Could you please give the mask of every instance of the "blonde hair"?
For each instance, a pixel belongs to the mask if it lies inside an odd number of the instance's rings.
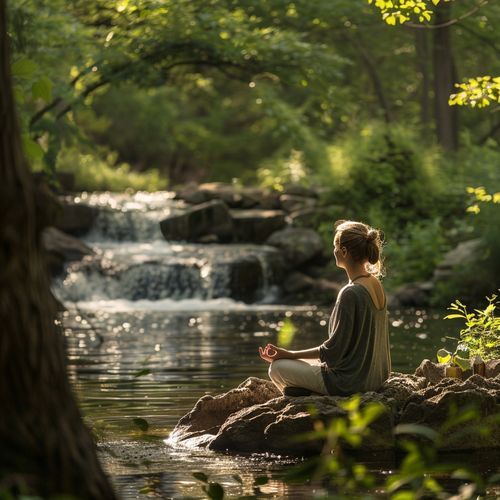
[[[378,277],[382,277],[384,273],[382,253],[383,239],[381,232],[364,223],[353,221],[339,220],[334,223],[335,231],[334,241],[339,243],[340,247],[345,247],[352,259],[357,262],[362,262],[366,260],[368,263],[366,267],[368,272]]]

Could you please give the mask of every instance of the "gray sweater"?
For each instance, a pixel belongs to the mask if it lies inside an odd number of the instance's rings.
[[[389,376],[391,368],[390,350],[388,328],[388,318],[386,305],[380,310],[376,308],[368,290],[360,284],[348,284],[340,292],[330,318],[329,325],[329,339],[320,346],[319,351],[322,364],[322,373],[327,390],[332,395],[349,395],[360,392],[377,390]]]

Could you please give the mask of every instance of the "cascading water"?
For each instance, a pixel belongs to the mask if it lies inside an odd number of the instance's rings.
[[[70,266],[65,276],[54,285],[55,292],[62,301],[76,303],[81,307],[94,308],[177,308],[196,304],[205,308],[220,306],[227,307],[237,307],[243,303],[269,303],[276,299],[275,277],[283,265],[278,250],[271,247],[245,244],[193,244],[165,241],[159,227],[159,222],[170,214],[182,211],[186,207],[183,203],[173,199],[173,193],[166,192],[148,193],[139,192],[135,194],[96,193],[77,196],[75,200],[98,208],[98,214],[91,229],[83,240],[95,250],[95,255]]]

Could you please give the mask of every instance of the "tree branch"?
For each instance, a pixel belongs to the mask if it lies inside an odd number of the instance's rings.
[[[481,0],[474,8],[469,11],[458,17],[439,24],[420,24],[408,22],[404,24],[406,26],[410,28],[421,29],[430,29],[434,30],[448,27],[458,23],[464,19],[471,16],[477,12],[483,7],[489,3],[489,0]]]

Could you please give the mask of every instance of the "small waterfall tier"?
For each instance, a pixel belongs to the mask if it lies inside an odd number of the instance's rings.
[[[83,240],[94,248],[95,254],[69,266],[64,276],[54,284],[54,292],[64,302],[97,304],[116,300],[133,301],[179,301],[189,299],[204,301],[224,298],[247,303],[268,303],[277,300],[277,284],[283,277],[284,263],[280,252],[275,247],[247,244],[200,244],[165,241],[158,223],[166,216],[183,210],[183,203],[173,199],[172,192],[152,193],[120,194],[98,193],[79,197],[75,200],[97,208],[97,215],[90,230]]]

